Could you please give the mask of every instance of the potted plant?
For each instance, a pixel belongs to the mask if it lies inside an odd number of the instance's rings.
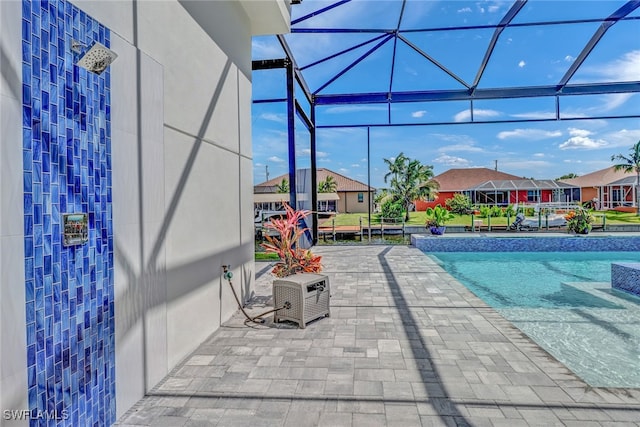
[[[434,208],[427,208],[426,213],[426,226],[432,234],[437,235],[442,235],[446,230],[445,223],[450,220],[454,218],[454,215],[445,208],[437,204]]]
[[[587,234],[591,231],[594,218],[587,210],[583,209],[579,209],[575,211],[570,211],[565,217],[567,222],[567,226],[568,232],[578,234]]]
[[[277,277],[284,277],[299,273],[319,273],[322,269],[321,260],[321,256],[316,256],[309,250],[300,247],[299,242],[300,237],[309,229],[300,227],[304,220],[311,212],[304,210],[295,210],[285,203],[284,205],[286,213],[286,218],[273,218],[263,226],[267,229],[274,231],[272,236],[270,232],[265,234],[265,242],[260,244],[267,253],[274,253],[278,255],[280,259],[271,272]]]

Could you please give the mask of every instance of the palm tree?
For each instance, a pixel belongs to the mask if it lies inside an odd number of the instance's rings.
[[[289,182],[284,177],[280,183],[276,185],[276,192],[279,193],[289,193],[290,189],[289,188]]]
[[[393,159],[382,159],[389,167],[389,171],[386,175],[385,173],[384,180],[386,184],[388,177],[397,178],[400,173],[401,174],[405,166],[405,164],[409,159],[401,152]]]
[[[612,155],[611,160],[621,162],[614,165],[614,169],[617,171],[622,170],[626,173],[636,172],[636,194],[635,201],[637,208],[637,215],[640,216],[640,139],[630,150],[630,154],[628,157],[621,154]]]
[[[417,160],[413,160],[400,153],[394,160],[384,159],[385,163],[389,166],[389,172],[384,176],[385,183],[391,177],[390,187],[389,191],[394,199],[402,202],[405,212],[405,221],[409,221],[409,212],[411,204],[415,201],[430,197],[437,193],[438,183],[432,180],[433,175],[433,166],[423,165]]]
[[[337,183],[332,175],[328,175],[325,180],[321,181],[318,185],[318,192],[321,193],[335,193],[337,190]]]

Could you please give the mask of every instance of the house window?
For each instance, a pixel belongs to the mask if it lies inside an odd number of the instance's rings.
[[[316,209],[320,212],[337,212],[336,200],[329,200],[327,201],[318,201],[318,209]]]
[[[612,192],[612,201],[617,202],[623,201],[622,200],[622,194],[620,189],[613,189]]]
[[[358,203],[363,203],[364,201],[364,196],[362,192],[361,192],[360,193],[359,192],[357,196],[358,200]]]

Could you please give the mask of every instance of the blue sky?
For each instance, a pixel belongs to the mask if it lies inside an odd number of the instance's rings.
[[[561,117],[581,119],[543,122],[469,124],[470,104],[466,101],[406,103],[386,104],[358,104],[317,107],[317,124],[324,125],[387,123],[390,114],[393,123],[449,123],[445,125],[378,127],[370,128],[371,185],[384,188],[385,158],[394,158],[399,152],[433,166],[436,175],[451,168],[472,167],[495,168],[512,174],[540,179],[552,179],[568,173],[585,174],[610,166],[612,154],[627,154],[631,146],[640,140],[640,119],[592,119],[619,115],[640,114],[640,93],[560,97]],[[370,43],[302,71],[312,91],[320,89],[319,94],[401,91],[463,89],[464,85],[420,55],[410,44],[428,55],[466,84],[473,82],[494,30],[489,29],[419,32],[415,29],[492,25],[499,22],[512,5],[512,1],[454,1],[408,0],[399,29],[405,40],[390,40],[369,53],[385,36],[375,32],[306,34],[296,33],[285,35],[300,68],[361,43]],[[594,22],[568,25],[528,26],[508,28],[502,33],[477,88],[491,88],[556,85],[601,24]],[[640,81],[640,19],[631,19],[612,26],[570,80],[570,84]],[[252,112],[254,183],[264,182],[267,168],[270,178],[287,172],[286,104],[282,103],[254,104]],[[317,130],[318,165],[367,183],[367,129],[362,127],[339,127]],[[396,28],[400,15],[401,1],[354,0],[299,23],[294,28],[342,28],[381,29]],[[512,23],[601,18],[611,14],[625,3],[621,1],[559,1],[529,0]],[[555,114],[555,98],[523,98],[514,100],[474,101],[474,119],[483,122],[547,118]],[[283,69],[253,72],[254,99],[282,98],[286,95]],[[284,57],[275,37],[255,37],[253,41],[253,59],[267,59]],[[296,123],[297,167],[309,167],[309,136],[298,119]],[[292,18],[296,19],[335,2],[326,0],[304,0],[302,4],[292,6]],[[363,55],[363,60],[335,80],[330,80]],[[628,16],[640,18],[640,7]]]

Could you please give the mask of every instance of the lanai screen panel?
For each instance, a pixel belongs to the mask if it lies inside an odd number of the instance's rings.
[[[630,71],[627,76],[613,75],[589,67],[591,51],[611,52],[612,61],[620,55],[640,49],[640,37],[625,37],[623,46],[610,33],[640,34],[638,7],[640,2],[628,1],[589,2],[590,8],[580,7],[580,2],[529,1],[524,0],[488,2],[391,0],[375,1],[306,1],[292,6],[292,31],[285,38],[317,105],[374,104],[387,109],[382,122],[380,110],[376,110],[368,124],[357,115],[362,109],[354,109],[353,121],[345,110],[340,122],[316,120],[318,126],[375,125],[404,125],[421,121],[404,117],[393,104],[407,102],[465,101],[469,113],[469,121],[505,121],[505,118],[483,116],[483,109],[474,107],[475,100],[549,97],[552,105],[545,120],[558,120],[563,109],[565,118],[569,118],[561,103],[567,98],[585,94],[627,94],[640,91],[639,77]],[[528,63],[523,52],[545,52],[541,59]],[[448,121],[424,115],[424,124],[440,124]],[[638,116],[635,107],[622,116]],[[517,73],[505,64],[518,66]],[[516,117],[516,121],[527,121],[527,117]]]
[[[367,177],[373,187],[384,188],[384,159],[403,153],[435,167],[436,174],[453,167],[476,167],[494,168],[520,176],[555,179],[571,171],[583,175],[607,164],[578,162],[587,150],[600,151],[599,161],[624,150],[638,140],[640,107],[640,1],[561,1],[523,0],[498,1],[362,0],[305,0],[292,6],[292,30],[270,45],[262,39],[254,39],[254,50],[259,45],[264,54],[253,59],[286,59],[292,62],[297,81],[295,99],[309,98],[310,109],[306,111],[318,136],[317,148],[310,151],[322,167],[344,168],[344,174],[358,173],[353,165],[368,162]],[[354,137],[340,136],[341,149],[330,153],[328,136],[339,130],[357,131]],[[254,79],[254,103],[285,102],[288,93],[270,93],[267,100],[256,95]],[[615,132],[598,130],[595,121],[614,119],[620,124]],[[550,159],[567,167],[552,169]],[[536,147],[522,154],[522,147]],[[365,145],[371,154],[361,153]]]

